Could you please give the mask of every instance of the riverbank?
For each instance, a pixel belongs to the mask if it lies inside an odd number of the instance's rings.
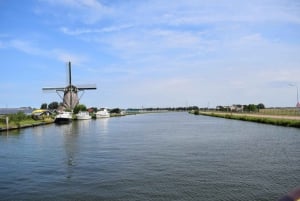
[[[29,118],[30,119],[26,118],[21,120],[17,120],[11,121],[10,119],[8,125],[6,125],[5,120],[3,117],[1,122],[0,120],[0,132],[4,131],[21,129],[26,128],[40,126],[54,123],[54,116],[53,118],[49,117],[42,120],[36,120]],[[124,114],[113,113],[109,115],[111,116],[109,117],[121,117],[126,115]],[[74,114],[73,119],[73,120],[77,120]],[[95,115],[91,118],[96,119],[96,117]]]
[[[248,113],[231,113],[223,112],[197,111],[199,112],[195,112],[192,114],[199,115],[211,116],[216,117],[230,119],[253,122],[267,124],[282,126],[289,127],[293,127],[300,128],[300,117],[298,116],[275,115],[252,114]]]
[[[26,128],[39,126],[49,124],[54,123],[54,119],[50,118],[46,118],[48,119],[40,120],[32,120],[34,119],[26,120],[22,120],[16,123],[17,122],[9,122],[9,124],[8,125],[1,123],[0,126],[0,132],[2,131],[13,130]]]

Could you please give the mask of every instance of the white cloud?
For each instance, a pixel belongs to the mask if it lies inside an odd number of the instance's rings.
[[[7,47],[11,47],[17,50],[25,53],[29,55],[41,56],[42,57],[49,58],[53,58],[57,60],[65,62],[70,61],[72,61],[79,64],[88,60],[87,57],[82,54],[78,54],[72,53],[71,52],[60,49],[43,49],[37,46],[34,42],[30,41],[17,39],[12,39],[14,40],[9,41]]]
[[[53,50],[51,50],[51,54],[60,61],[65,62],[72,61],[74,63],[78,64],[78,65],[82,63],[87,61],[87,57],[81,54],[76,54],[68,52],[63,50],[57,49]]]
[[[253,34],[244,36],[243,35],[240,39],[241,44],[248,44],[259,43],[263,43],[264,41],[263,36],[262,38],[261,34],[257,33]]]
[[[72,30],[69,28],[65,27],[61,27],[60,29],[64,34],[71,35],[76,35],[93,34],[107,33],[114,32],[118,32],[123,30],[126,29],[133,27],[133,25],[122,25],[118,26],[113,26],[101,28],[97,29],[97,28],[84,28]]]
[[[112,49],[105,49],[116,55],[129,60],[136,59],[145,59],[145,57],[163,57],[184,58],[189,59],[208,55],[213,57],[213,53],[228,55],[229,51],[240,50],[246,54],[250,54],[255,45],[261,47],[268,42],[259,31],[252,31],[254,22],[263,23],[268,22],[289,21],[299,18],[299,14],[292,12],[288,12],[293,6],[278,2],[274,5],[267,1],[244,2],[236,1],[181,1],[163,2],[154,0],[149,2],[120,2],[109,7],[116,12],[107,14],[111,25],[99,28],[95,28],[95,26],[82,28],[62,27],[61,31],[69,35],[78,36],[86,41],[103,44]]]
[[[28,41],[21,40],[15,39],[13,40],[11,40],[9,45],[14,48],[20,51],[24,52],[28,54],[35,55],[42,55],[45,53],[38,48],[33,45],[32,42]]]
[[[292,68],[284,69],[286,68],[283,68],[279,69],[263,69],[258,73],[258,77],[259,79],[267,82],[268,83],[277,83],[274,85],[279,86],[278,84],[282,85],[282,87],[287,87],[289,83],[297,83],[299,80],[300,69],[296,68]]]
[[[46,0],[49,4],[57,9],[57,12],[61,11],[60,15],[61,14],[66,16],[63,16],[73,21],[75,20],[76,21],[81,22],[87,24],[93,24],[97,22],[107,15],[111,13],[112,11],[111,9],[105,6],[98,1],[96,0],[63,0],[59,1],[53,0]],[[41,11],[38,12],[42,13]],[[57,14],[52,14],[55,15]]]
[[[277,21],[285,22],[298,23],[300,22],[299,5],[295,6],[296,2],[290,3],[282,1],[257,0],[251,1],[245,1],[233,0],[229,1],[225,0],[219,0],[201,1],[197,0],[193,1],[175,0],[171,2],[167,1],[153,0],[152,1],[134,2],[134,5],[127,2],[122,3],[118,7],[118,16],[116,17],[123,19],[123,21],[129,20],[134,21],[139,24],[155,25],[160,24],[165,24],[177,26],[186,25],[199,25],[208,23],[212,24],[221,23],[231,23],[236,22],[247,23],[261,22],[259,23],[272,22],[279,22]]]

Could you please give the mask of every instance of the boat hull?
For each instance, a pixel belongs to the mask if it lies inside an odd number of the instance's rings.
[[[96,118],[98,119],[99,118],[109,118],[111,116],[108,114],[96,114]]]
[[[67,118],[59,117],[54,119],[56,120],[54,122],[57,124],[68,124],[72,122],[72,119],[71,118]]]
[[[110,114],[106,108],[105,108],[97,112],[96,113],[96,118],[109,118],[110,116]]]
[[[79,120],[87,120],[91,119],[91,117],[88,112],[80,112],[76,115],[76,119]]]
[[[77,120],[87,120],[91,119],[91,116],[87,117],[76,117]]]
[[[67,124],[71,122],[72,122],[72,113],[70,112],[65,112],[58,114],[55,118],[54,122],[57,124]]]

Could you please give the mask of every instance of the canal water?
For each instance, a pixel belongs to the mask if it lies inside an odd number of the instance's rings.
[[[290,190],[300,185],[300,129],[282,127],[203,116],[196,116],[181,112],[182,113],[168,113],[135,115],[118,118],[102,119],[86,121],[76,121],[68,125],[49,125],[25,129],[18,131],[2,132],[0,136],[0,200],[131,200],[201,200],[210,201],[223,200],[264,201],[276,200]]]

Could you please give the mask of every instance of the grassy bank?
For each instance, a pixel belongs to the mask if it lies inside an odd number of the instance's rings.
[[[299,108],[267,108],[265,109],[260,109],[258,112],[258,114],[275,115],[286,116],[300,116],[300,112]]]
[[[295,118],[294,120],[291,116],[291,118],[287,118],[286,116],[266,116],[257,114],[257,115],[252,114],[228,113],[221,113],[209,112],[205,112],[197,111],[199,112],[194,112],[194,114],[199,115],[203,115],[216,117],[230,119],[245,121],[247,121],[259,123],[276,125],[281,126],[291,127],[295,127],[300,128],[300,120]]]
[[[8,127],[8,129],[6,124],[0,124],[0,131],[12,130],[17,129],[32,127],[48,124],[53,123],[53,119],[52,121],[38,121],[34,120],[32,121],[23,121],[16,123],[9,123]]]
[[[53,118],[50,117],[39,120],[35,120],[31,118],[33,117],[20,113],[17,114],[9,115],[8,116],[8,120],[9,118],[8,125],[6,123],[6,118],[7,116],[4,116],[0,117],[0,131],[17,129],[31,127],[47,124],[52,123],[54,122]]]

